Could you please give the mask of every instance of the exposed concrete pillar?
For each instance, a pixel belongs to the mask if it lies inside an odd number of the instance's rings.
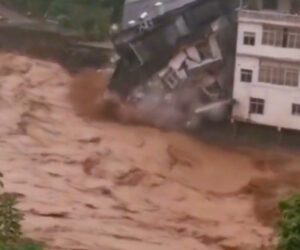
[[[154,6],[158,15],[163,15],[165,12],[165,7],[163,3],[159,1],[155,3]]]

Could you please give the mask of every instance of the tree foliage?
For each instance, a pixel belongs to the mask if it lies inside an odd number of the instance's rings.
[[[279,250],[300,250],[300,195],[295,195],[290,198],[284,201],[279,204],[279,208],[281,213],[281,219],[279,225],[279,233],[280,239],[278,247]]]
[[[98,40],[102,39],[107,36],[111,23],[118,23],[121,18],[124,0],[0,0],[0,2],[4,2],[5,4],[33,17],[54,20],[58,22],[61,27],[73,29],[85,35],[87,39]]]
[[[1,178],[4,176],[0,172],[0,250],[42,250],[43,246],[34,242],[30,240],[26,240],[22,238],[21,226],[21,222],[23,218],[22,213],[16,208],[17,202],[16,198],[12,194],[4,193],[3,188],[4,186]]]
[[[23,217],[22,215],[16,207],[17,203],[16,199],[11,196],[12,195],[7,194],[3,194],[1,197],[0,202],[0,242],[7,243],[13,242],[17,242],[20,238],[21,234],[21,221]]]

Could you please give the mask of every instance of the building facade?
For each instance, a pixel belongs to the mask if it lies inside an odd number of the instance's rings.
[[[238,12],[238,31],[233,97],[235,102],[232,113],[232,121],[241,121],[277,127],[279,129],[283,128],[300,130],[300,16],[299,7],[295,0],[257,0],[248,5],[248,8],[241,8]],[[252,9],[248,9],[251,5]]]

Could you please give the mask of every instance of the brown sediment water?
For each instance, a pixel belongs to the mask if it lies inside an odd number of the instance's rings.
[[[124,112],[129,118],[125,124],[101,117],[108,110],[101,100],[101,95],[107,87],[108,78],[95,72],[87,72],[73,78],[57,64],[10,54],[0,54],[0,152],[1,170],[4,174],[7,191],[19,194],[20,200],[19,208],[25,213],[23,232],[29,237],[46,242],[51,250],[130,250],[134,249],[153,250],[177,249],[206,250],[228,250],[269,249],[275,239],[273,225],[262,220],[265,214],[272,210],[276,215],[276,203],[279,198],[297,190],[297,183],[291,182],[288,176],[284,181],[279,178],[297,172],[299,158],[288,155],[278,156],[273,153],[244,151],[207,145],[185,134],[130,124],[131,116],[135,116],[134,110]]]
[[[70,84],[69,99],[78,115],[89,118],[103,118],[107,109],[102,97],[109,83],[110,78],[107,74],[90,70],[85,70],[73,78]]]
[[[108,92],[108,85],[111,77],[110,74],[105,71],[85,70],[74,76],[70,82],[68,97],[77,115],[90,120],[107,120],[125,123],[137,123],[141,124],[144,123],[142,117],[138,115],[138,113],[132,105],[123,101],[116,94]]]

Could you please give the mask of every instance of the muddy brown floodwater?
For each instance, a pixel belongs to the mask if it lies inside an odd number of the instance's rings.
[[[20,198],[19,208],[25,213],[24,232],[27,236],[46,242],[51,250],[131,250],[135,249],[152,250],[207,250],[249,250],[268,249],[275,240],[273,226],[276,216],[276,202],[284,196],[298,190],[298,184],[290,177],[299,174],[297,167],[300,157],[278,152],[263,152],[245,149],[233,149],[210,146],[181,133],[164,131],[148,127],[117,123],[102,119],[87,119],[80,116],[80,104],[72,106],[69,97],[69,89],[75,87],[70,75],[57,64],[10,54],[0,54],[0,152],[1,170],[4,174],[7,191],[16,193]],[[83,95],[76,97],[87,102],[90,91],[95,98],[95,87],[79,88]]]

